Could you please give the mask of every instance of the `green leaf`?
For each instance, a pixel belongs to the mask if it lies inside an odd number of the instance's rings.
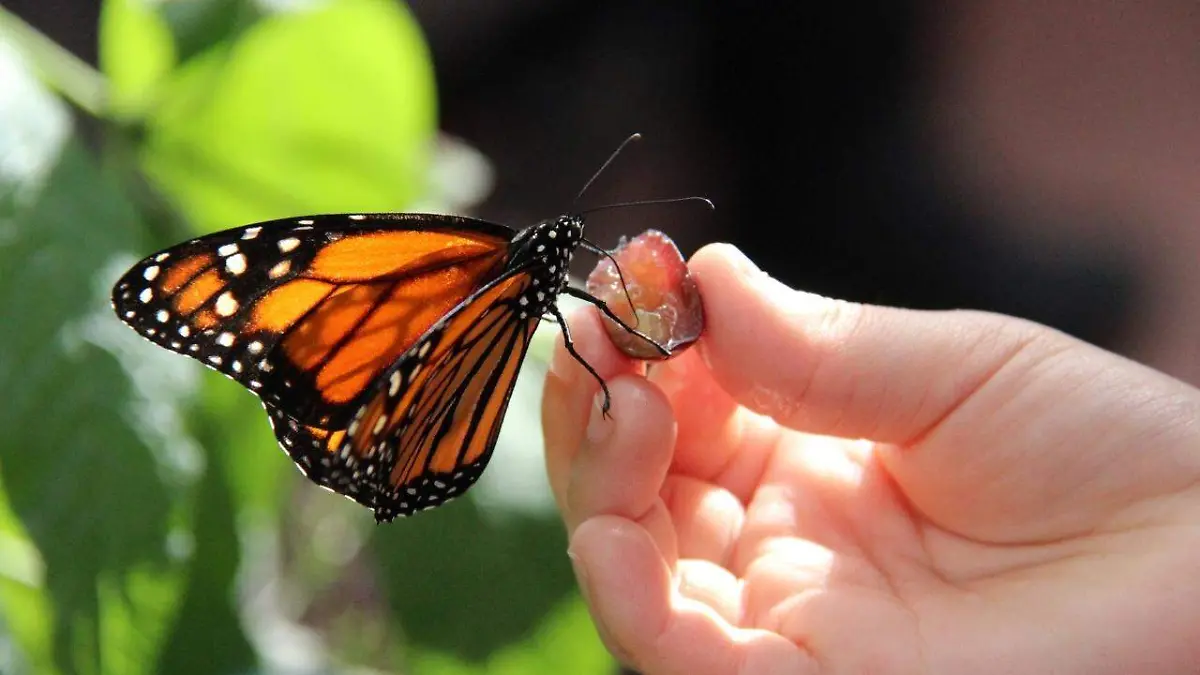
[[[600,641],[586,607],[578,595],[572,595],[557,606],[529,637],[499,651],[484,664],[472,664],[444,653],[417,650],[412,660],[412,672],[416,675],[523,675],[529,673],[570,673],[574,675],[609,675],[615,671],[617,665]]]
[[[171,368],[157,375],[155,350],[118,322],[107,302],[108,288],[134,245],[139,226],[136,214],[108,178],[97,169],[78,142],[70,140],[39,190],[8,201],[7,234],[0,249],[0,325],[20,328],[0,332],[0,389],[7,393],[0,424],[21,432],[0,437],[0,467],[9,503],[45,564],[44,588],[54,607],[52,649],[55,664],[67,672],[142,673],[153,661],[174,614],[183,579],[181,542],[189,540],[186,510],[190,483],[197,470],[194,444],[171,426],[178,421],[168,380],[148,394],[149,379],[171,377]]]
[[[44,562],[7,502],[6,496],[0,489],[0,609],[0,640],[13,642],[10,649],[0,649],[0,672],[16,675],[35,672],[53,675],[59,671],[54,665],[52,611],[49,598],[44,590],[45,572]]]
[[[188,582],[177,622],[174,626],[159,660],[156,672],[174,675],[204,675],[248,672],[257,666],[257,657],[241,627],[241,620],[237,612],[234,593],[241,556],[237,520],[221,458],[219,453],[209,453],[210,468],[201,486],[195,530],[196,549],[191,559]]]
[[[197,436],[204,446],[217,449],[213,458],[224,473],[231,499],[237,512],[255,517],[274,519],[283,507],[292,485],[299,472],[279,446],[260,401],[243,387],[206,369],[204,387],[197,415]]]
[[[157,6],[146,0],[105,0],[102,6],[98,34],[99,65],[108,82],[108,116],[116,118],[138,117],[152,103],[160,85],[175,66],[175,46],[169,27],[157,10]]]
[[[517,516],[501,519],[485,519],[468,498],[390,525],[377,527],[372,542],[387,588],[388,599],[408,638],[418,647],[457,654],[470,661],[482,661],[501,648],[525,636],[575,585],[566,554],[567,545],[560,521],[555,518],[536,519]]]
[[[148,121],[149,133],[142,157],[145,169],[202,232],[273,218],[312,212],[396,210],[426,192],[425,177],[435,126],[433,70],[417,25],[402,6],[390,0],[339,0],[313,10],[274,14],[261,19],[233,42],[190,60],[165,90],[161,106]]]

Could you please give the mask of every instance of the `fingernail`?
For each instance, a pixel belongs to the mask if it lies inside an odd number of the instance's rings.
[[[582,561],[575,552],[568,548],[567,554],[579,585],[581,595],[586,603],[591,605],[591,595],[588,580],[588,576],[586,568]]]
[[[593,445],[598,445],[604,442],[612,434],[612,420],[606,417],[603,411],[603,405],[605,401],[605,393],[601,391],[594,397],[586,430],[587,440]]]

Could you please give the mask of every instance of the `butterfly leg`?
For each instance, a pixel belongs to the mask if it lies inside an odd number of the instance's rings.
[[[564,344],[569,354],[583,366],[599,383],[604,395],[604,401],[602,405],[602,415],[606,418],[610,418],[609,412],[611,405],[611,398],[609,390],[605,381],[594,369],[576,350],[567,323],[559,310],[556,306],[551,305],[550,310],[560,326],[564,337]]]
[[[670,352],[653,339],[627,324],[614,313],[610,309],[604,301],[582,290],[567,286],[564,292],[572,296],[586,301],[595,306],[609,318],[619,325],[622,329],[648,342],[664,357],[670,357]]]

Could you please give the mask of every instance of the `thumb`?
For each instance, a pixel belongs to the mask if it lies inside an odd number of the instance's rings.
[[[706,329],[701,341],[702,353],[718,382],[740,403],[789,427],[813,433],[904,445],[923,436],[1008,364],[1042,358],[1046,353],[1061,350],[1069,338],[1041,326],[1009,317],[970,311],[928,312],[857,304],[793,290],[765,274],[733,246],[717,244],[701,249],[689,264],[704,301]]]
[[[1087,527],[1100,502],[1110,511],[1151,496],[1181,490],[1200,481],[1197,429],[1200,425],[1200,392],[1184,383],[1046,327],[1002,315],[965,311],[914,311],[850,303],[796,291],[770,278],[730,245],[713,245],[700,250],[689,264],[704,301],[707,328],[699,344],[715,380],[741,404],[788,427],[810,433],[870,440],[885,444],[884,462],[918,509],[960,532],[982,520],[969,506],[1006,515],[1007,524],[1021,524],[1020,536],[1031,536],[1028,523],[1038,522],[1041,536]],[[987,535],[1011,540],[1015,531],[996,527]]]

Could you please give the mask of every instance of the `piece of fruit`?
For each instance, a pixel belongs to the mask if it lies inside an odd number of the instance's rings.
[[[612,255],[618,265],[603,257],[588,277],[586,285],[588,292],[605,302],[616,315],[666,349],[671,355],[665,356],[653,346],[606,317],[602,318],[612,341],[625,354],[638,359],[653,360],[669,358],[683,351],[699,337],[704,327],[703,308],[697,287],[689,275],[686,263],[673,241],[662,232],[649,230],[627,241],[623,238]],[[625,282],[623,289],[621,281],[622,274]]]

